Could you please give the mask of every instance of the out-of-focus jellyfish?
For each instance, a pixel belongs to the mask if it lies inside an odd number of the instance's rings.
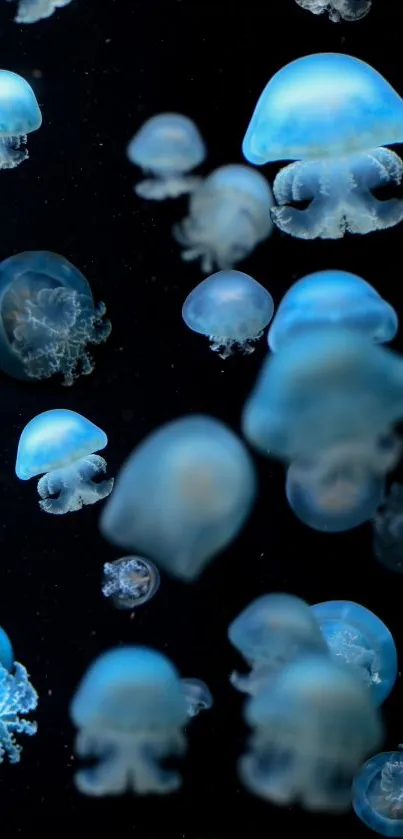
[[[149,601],[160,587],[160,577],[157,567],[149,560],[135,556],[127,556],[105,564],[103,569],[104,575],[104,583],[101,591],[105,597],[110,597],[115,607],[119,609],[133,609]]]
[[[201,711],[208,710],[213,706],[213,697],[206,683],[196,678],[186,678],[181,680],[182,688],[183,689],[187,705],[187,713],[190,718],[197,716]]]
[[[367,761],[355,776],[353,784],[353,807],[356,814],[367,827],[382,835],[390,837],[403,837],[403,751],[391,751],[377,754]]]
[[[93,453],[107,447],[107,436],[101,429],[78,413],[65,409],[53,409],[39,414],[26,425],[21,434],[18,446],[16,465],[16,474],[19,479],[24,480],[43,474],[37,485],[38,493],[40,497],[39,506],[45,512],[59,515],[79,510],[85,505],[91,505],[106,497],[111,493],[114,481],[110,479],[99,481],[94,480],[105,472],[107,465],[104,459]]]
[[[187,297],[182,308],[182,316],[187,326],[195,332],[205,335],[209,338],[211,349],[218,352],[221,358],[227,358],[235,348],[249,354],[254,350],[253,343],[261,337],[264,329],[270,321],[274,310],[273,300],[270,294],[262,285],[247,274],[233,269],[215,273],[198,284]]]
[[[190,196],[189,215],[180,224],[175,226],[173,232],[176,239],[185,249],[182,253],[182,257],[186,262],[200,258],[203,272],[210,273],[216,265],[220,269],[229,268],[247,257],[261,241],[265,240],[271,233],[273,228],[270,212],[274,202],[270,186],[262,174],[245,165],[230,164],[219,168],[212,172]]]
[[[393,307],[383,299],[373,287],[359,276],[344,271],[334,270],[326,270],[307,275],[292,285],[281,301],[268,333],[268,343],[272,351],[277,352],[295,335],[304,331],[331,326],[344,327],[362,332],[375,342],[380,343],[391,341],[395,337],[398,327],[398,317]]]
[[[281,160],[297,160],[280,171],[274,182],[274,195],[279,206],[272,209],[273,220],[281,230],[299,238],[340,238],[347,232],[361,234],[394,226],[403,219],[403,201],[398,199],[378,200],[371,191],[389,183],[400,183],[403,173],[403,162],[394,152],[380,146],[403,142],[403,101],[382,76],[366,63],[351,56],[334,53],[320,53],[295,60],[277,72],[267,85],[258,102],[243,143],[243,152],[248,162],[258,165]],[[307,209],[299,209],[291,204],[309,201]]]
[[[15,22],[20,24],[29,23],[34,23],[40,20],[50,17],[56,9],[67,6],[72,0],[18,0],[18,10],[15,18]],[[15,0],[9,0],[9,2],[13,2]]]
[[[311,610],[318,623],[331,653],[349,666],[355,668],[363,682],[370,690],[375,705],[381,705],[390,693],[397,679],[397,655],[395,643],[389,629],[376,615],[362,605],[348,601],[329,601],[312,605]]]
[[[0,70],[0,169],[9,169],[17,166],[29,156],[26,148],[20,148],[26,144],[27,135],[41,126],[42,116],[34,93],[28,82],[19,75],[7,70]]]
[[[380,718],[367,689],[352,670],[326,655],[302,657],[284,667],[273,682],[268,683],[258,694],[246,702],[245,720],[253,729],[248,753],[242,757],[239,765],[240,777],[251,792],[276,804],[287,805],[298,803],[309,811],[341,811],[349,808],[351,801],[351,786],[354,775],[368,753],[377,748],[382,740],[383,730]]]
[[[358,20],[367,15],[371,7],[372,0],[295,0],[301,7],[317,15],[327,12],[331,21],[338,22],[341,20],[350,21]]]
[[[240,691],[255,695],[288,663],[307,653],[326,653],[327,647],[319,626],[307,604],[298,597],[285,594],[267,594],[259,597],[249,604],[228,627],[228,637],[231,643],[241,654],[252,670],[247,676],[236,672],[231,673],[230,680],[234,687]]]
[[[57,374],[63,376],[63,385],[71,385],[80,374],[89,375],[95,367],[88,351],[88,345],[105,342],[111,331],[110,320],[104,319],[106,309],[103,303],[95,305],[88,281],[74,265],[60,255],[45,251],[22,252],[0,262],[0,367],[9,375],[27,381],[45,379]]]
[[[374,515],[373,522],[373,552],[378,561],[393,571],[403,573],[403,485],[393,484],[389,493]]]
[[[176,790],[182,785],[179,773],[164,768],[162,762],[167,758],[183,754],[186,748],[186,743],[182,730],[187,721],[186,701],[179,676],[175,668],[165,656],[151,649],[135,646],[126,646],[113,649],[101,655],[92,663],[78,687],[71,703],[70,712],[72,720],[79,730],[75,744],[76,756],[83,758],[94,758],[98,760],[94,766],[80,770],[75,777],[75,783],[80,792],[94,796],[117,795],[129,790],[142,794],[165,794]]]
[[[14,653],[10,640],[4,630],[0,626],[0,764],[6,754],[10,763],[19,763],[22,747],[15,740],[15,734],[26,734],[32,737],[37,731],[37,723],[26,719],[22,716],[36,709],[38,702],[38,695],[29,680],[29,676],[25,667],[14,659]]]
[[[173,575],[187,581],[193,581],[212,557],[222,550],[235,538],[250,512],[255,498],[256,480],[253,463],[244,445],[227,426],[209,416],[193,415],[170,422],[150,434],[133,452],[122,468],[118,476],[115,490],[103,512],[101,520],[101,530],[108,539],[126,549],[151,557]]]
[[[197,177],[192,177],[188,173],[202,163],[206,156],[206,147],[195,123],[187,117],[176,113],[164,113],[155,116],[145,122],[132,139],[127,150],[129,160],[144,171],[152,174],[154,178],[145,180],[135,186],[135,192],[142,198],[157,200],[168,198],[175,198],[185,193],[192,192],[201,180]]]

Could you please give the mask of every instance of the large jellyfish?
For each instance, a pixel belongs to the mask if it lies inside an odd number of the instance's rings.
[[[240,691],[255,695],[288,663],[307,653],[326,653],[327,647],[319,626],[308,605],[298,597],[285,594],[267,594],[259,597],[247,606],[228,627],[228,636],[231,643],[241,654],[252,670],[249,674],[232,673],[230,679],[234,687]]]
[[[107,470],[105,459],[93,453],[107,447],[107,436],[101,429],[78,413],[65,409],[53,409],[39,414],[26,425],[21,434],[18,447],[15,473],[22,480],[28,480],[35,476],[43,474],[37,487],[40,498],[39,505],[44,512],[59,515],[79,510],[85,505],[91,505],[108,496],[113,489],[113,479],[95,481]]]
[[[331,21],[338,22],[341,20],[350,21],[358,20],[367,15],[371,7],[372,0],[295,0],[301,7],[317,15],[327,12]]]
[[[54,253],[45,251],[33,251],[16,254],[0,263],[0,368],[13,377],[27,381],[45,379],[57,374],[63,376],[63,385],[71,385],[80,374],[87,375],[95,368],[87,345],[103,343],[110,334],[111,325],[109,320],[104,319],[106,309],[103,303],[95,305],[89,283],[80,271],[65,258]]]
[[[284,67],[269,81],[258,102],[244,140],[243,151],[247,160],[256,165],[283,160],[297,160],[280,171],[274,182],[274,195],[279,206],[272,209],[273,220],[281,230],[299,238],[312,239],[316,237],[338,239],[347,232],[361,234],[394,226],[403,219],[403,201],[398,199],[378,200],[371,191],[381,186],[400,182],[403,174],[403,163],[395,153],[381,146],[403,142],[403,101],[382,76],[366,63],[351,56],[334,53],[324,53],[299,58]],[[298,203],[309,201],[307,209],[298,209]]]
[[[72,0],[18,0],[18,10],[15,18],[15,22],[20,24],[27,23],[34,23],[40,20],[50,17],[56,9],[67,6]],[[14,0],[9,0],[9,2],[14,2]]]
[[[389,493],[383,500],[373,519],[373,552],[378,561],[393,571],[403,573],[403,486],[399,484],[392,484]]]
[[[353,776],[366,756],[380,745],[383,733],[382,724],[367,688],[352,670],[327,656],[302,656],[279,672],[277,679],[269,683],[254,697],[247,701],[245,719],[253,729],[248,752],[242,757],[239,765],[240,777],[251,792],[276,804],[287,805],[298,803],[306,809],[316,811],[340,811],[350,808]]]
[[[367,827],[382,835],[390,837],[403,837],[403,751],[390,751],[380,753],[370,758],[356,774],[353,784],[353,807],[356,814]]]
[[[36,709],[38,702],[38,695],[29,680],[29,676],[25,667],[14,659],[14,652],[9,638],[5,631],[0,626],[0,764],[6,755],[10,763],[19,763],[22,747],[15,740],[15,734],[26,734],[32,737],[37,731],[37,723],[26,719],[22,716]]]
[[[395,643],[389,629],[376,615],[362,605],[349,601],[328,601],[311,606],[312,613],[318,623],[332,655],[354,669],[370,691],[375,705],[381,705],[390,693],[397,679],[397,655]]]
[[[149,601],[158,590],[160,583],[160,577],[157,567],[149,560],[135,556],[127,556],[105,564],[103,569],[104,575],[102,592],[105,597],[110,597],[114,606],[119,609],[133,609]]]
[[[184,248],[181,256],[186,262],[200,258],[203,272],[211,273],[215,266],[221,269],[229,268],[247,257],[261,241],[265,240],[271,233],[273,228],[270,212],[274,202],[270,186],[264,177],[250,167],[244,165],[230,164],[219,168],[212,172],[193,193],[190,198],[189,215],[180,224],[175,226],[173,232],[176,239]]]
[[[303,331],[334,325],[360,331],[376,343],[390,342],[396,335],[398,327],[398,318],[395,310],[370,284],[360,277],[345,271],[333,270],[325,270],[308,275],[294,283],[281,300],[268,333],[268,343],[272,351],[277,352],[295,335]]]
[[[79,730],[75,744],[77,757],[97,759],[96,765],[82,769],[75,776],[75,783],[80,792],[92,796],[118,795],[128,790],[142,794],[165,794],[177,790],[182,783],[178,773],[163,767],[164,759],[184,754],[186,743],[182,730],[187,721],[187,706],[180,678],[175,668],[165,656],[151,649],[135,646],[126,646],[113,649],[101,655],[92,663],[78,687],[71,703],[70,712],[72,720]]]
[[[34,92],[26,80],[20,76],[8,70],[0,70],[0,169],[15,168],[29,156],[26,148],[20,148],[26,144],[27,134],[40,128],[42,121],[42,116]]]
[[[221,358],[227,358],[235,348],[247,353],[253,352],[253,345],[262,335],[264,329],[270,321],[274,310],[274,304],[271,295],[262,285],[247,274],[234,270],[218,272],[205,279],[194,288],[187,297],[182,308],[182,315],[185,322],[190,329],[209,338],[211,349],[218,352]]]
[[[194,415],[172,421],[152,433],[135,449],[123,467],[117,479],[115,490],[102,515],[101,529],[106,537],[118,545],[151,557],[173,575],[188,581],[194,580],[212,557],[227,546],[236,536],[249,515],[255,498],[256,480],[253,463],[245,447],[232,431],[219,421],[209,416]]]
[[[202,711],[211,709],[213,705],[213,697],[206,683],[199,679],[195,678],[183,678],[181,682],[187,706],[187,713],[190,718],[197,716]]]
[[[206,147],[195,123],[186,116],[173,113],[165,113],[154,116],[143,125],[131,140],[127,152],[129,160],[145,172],[149,172],[155,177],[143,181],[135,186],[135,192],[142,198],[157,200],[168,198],[175,198],[185,193],[193,191],[200,181],[200,177],[192,177],[188,173],[202,163],[206,155]]]

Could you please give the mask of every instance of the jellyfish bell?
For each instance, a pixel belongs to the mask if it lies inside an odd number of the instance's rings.
[[[20,149],[21,143],[25,143],[27,134],[39,129],[43,120],[34,92],[28,82],[17,74],[7,70],[0,70],[0,168],[13,168],[21,163],[28,155],[27,149]]]

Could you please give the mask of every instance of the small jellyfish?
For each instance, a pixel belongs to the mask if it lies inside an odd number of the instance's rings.
[[[391,692],[397,677],[397,655],[395,643],[389,629],[375,614],[361,605],[348,601],[328,601],[311,606],[311,611],[319,625],[324,638],[332,655],[356,670],[365,685],[369,688],[374,704],[380,706]]]
[[[104,564],[104,583],[101,591],[105,597],[110,597],[114,606],[119,609],[127,609],[131,610],[149,601],[160,587],[160,577],[157,567],[149,560],[135,556],[128,556],[116,560],[113,562]]]
[[[281,301],[268,333],[268,344],[273,352],[279,351],[295,335],[304,331],[330,326],[343,327],[361,332],[377,343],[389,342],[395,337],[398,327],[398,317],[393,307],[383,299],[373,287],[359,276],[344,271],[334,270],[326,270],[307,275],[292,285]]]
[[[275,179],[273,190],[278,206],[272,209],[272,218],[282,231],[303,239],[326,238],[335,239],[343,237],[346,232],[364,234],[394,226],[403,219],[403,201],[395,198],[380,200],[371,193],[379,187],[400,183],[403,175],[403,162],[394,152],[381,146],[403,142],[403,100],[377,71],[359,59],[338,53],[318,53],[295,60],[278,71],[266,86],[257,104],[243,143],[244,156],[251,163],[258,165],[281,160],[297,161],[283,168]],[[297,207],[301,202],[309,202],[305,210]]]
[[[38,695],[29,680],[29,676],[25,667],[14,659],[13,649],[10,640],[4,630],[0,626],[0,764],[6,754],[10,763],[16,763],[20,761],[22,747],[15,742],[15,734],[25,734],[31,736],[37,732],[37,724],[19,715],[29,713],[37,708],[38,700]]]
[[[116,795],[131,791],[141,794],[166,794],[177,790],[182,783],[178,772],[164,768],[163,762],[168,758],[182,755],[186,749],[186,743],[182,730],[187,721],[186,702],[180,678],[171,662],[163,655],[151,649],[137,646],[125,646],[109,650],[95,659],[81,680],[70,706],[71,719],[79,730],[75,742],[75,752],[78,757],[97,759],[95,765],[80,770],[75,776],[75,784],[81,793],[94,796]]]
[[[187,297],[182,308],[182,316],[187,326],[195,332],[205,335],[209,338],[211,349],[218,352],[221,358],[227,358],[235,348],[247,353],[254,351],[253,343],[261,337],[264,329],[270,321],[274,310],[273,300],[269,292],[259,283],[247,274],[233,269],[215,273],[198,284]]]
[[[192,177],[188,173],[202,163],[206,156],[205,145],[196,125],[190,118],[172,112],[157,115],[146,121],[132,139],[127,150],[129,160],[144,171],[152,174],[154,178],[145,180],[135,186],[135,193],[143,198],[157,200],[176,197],[194,190],[200,181],[199,177]]]
[[[393,484],[388,494],[373,517],[373,551],[376,559],[391,570],[396,572],[403,573],[403,485]]]
[[[372,757],[363,765],[354,778],[353,787],[353,807],[356,814],[366,826],[375,832],[388,837],[403,837],[403,751],[390,751],[380,753]]]
[[[327,647],[320,629],[308,605],[297,597],[285,594],[267,594],[259,597],[250,603],[230,625],[228,629],[228,637],[231,643],[241,654],[252,670],[249,674],[243,675],[236,672],[231,673],[230,681],[237,690],[253,695],[258,694],[267,683],[275,677],[284,666],[306,653],[326,653]]]
[[[21,24],[35,23],[40,20],[45,19],[50,17],[56,9],[67,6],[72,0],[18,0],[18,10],[15,18],[15,22]],[[9,2],[14,2],[14,0],[9,0]]]
[[[201,711],[208,710],[213,706],[213,697],[207,685],[203,681],[196,678],[186,678],[181,680],[182,687],[187,705],[187,711],[188,717],[192,718],[198,715]]]
[[[256,481],[253,463],[244,445],[228,427],[210,416],[194,415],[172,421],[153,432],[136,448],[123,466],[117,479],[116,488],[102,514],[101,529],[106,538],[124,548],[151,557],[173,575],[187,581],[195,580],[209,560],[228,545],[236,536],[248,517],[255,499]]]
[[[221,167],[212,172],[190,196],[189,216],[173,229],[174,238],[186,249],[182,252],[182,260],[191,261],[200,258],[203,272],[211,273],[215,266],[221,269],[229,268],[247,257],[259,243],[269,237],[273,228],[270,212],[274,202],[270,186],[264,176],[248,166],[234,164]]]
[[[26,143],[27,134],[40,128],[42,121],[42,116],[34,92],[26,80],[13,72],[5,70],[0,70],[0,169],[6,169],[15,168],[28,157],[28,151],[20,147]]]
[[[368,14],[371,8],[372,0],[295,0],[301,7],[317,15],[327,12],[332,22],[338,22],[341,20],[350,21],[359,20]]]
[[[369,692],[351,669],[327,656],[302,656],[279,671],[277,679],[267,685],[246,703],[245,720],[253,729],[248,752],[240,759],[239,774],[244,784],[253,793],[273,803],[285,806],[297,803],[308,810],[334,812],[346,810],[351,804],[351,785],[355,773],[367,755],[379,746],[383,735],[382,724]]]
[[[105,459],[93,453],[107,447],[107,436],[100,428],[76,412],[65,409],[53,409],[39,414],[26,425],[21,434],[18,446],[15,472],[18,478],[24,480],[43,474],[37,485],[38,493],[40,497],[39,506],[45,512],[59,515],[79,510],[85,505],[91,505],[108,496],[113,489],[113,479],[94,481],[107,470]]]

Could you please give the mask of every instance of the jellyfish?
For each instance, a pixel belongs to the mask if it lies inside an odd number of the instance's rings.
[[[308,605],[298,597],[286,594],[267,594],[259,597],[250,603],[235,619],[228,628],[228,637],[231,643],[241,654],[252,671],[246,675],[233,672],[230,678],[231,683],[237,690],[256,696],[265,685],[276,677],[284,666],[306,653],[326,653],[327,647],[319,626]]]
[[[325,640],[332,655],[356,671],[369,690],[375,705],[380,706],[391,692],[397,677],[397,655],[395,643],[389,630],[379,617],[361,605],[350,601],[328,601],[311,606],[311,611],[319,626]]]
[[[194,122],[186,116],[173,113],[166,113],[157,115],[146,121],[132,139],[127,150],[129,160],[144,171],[152,174],[154,178],[145,180],[135,186],[135,193],[144,199],[160,200],[177,197],[194,190],[200,181],[199,177],[191,177],[188,173],[200,165],[206,157],[206,150],[204,142]]]
[[[295,335],[304,331],[331,326],[337,326],[360,331],[376,343],[390,342],[396,335],[398,327],[398,317],[393,307],[383,299],[373,287],[359,276],[344,271],[334,270],[326,270],[307,275],[292,285],[283,298],[278,308],[268,333],[268,344],[273,352],[279,351]]]
[[[230,268],[247,257],[259,243],[269,237],[273,228],[270,212],[274,202],[270,186],[262,174],[247,166],[234,164],[221,167],[213,171],[190,196],[189,216],[173,229],[174,238],[183,246],[182,260],[191,261],[200,258],[203,272],[211,273],[215,265],[220,269]]]
[[[34,92],[26,80],[20,76],[8,70],[0,70],[0,169],[6,169],[15,168],[29,156],[26,148],[20,148],[26,144],[27,134],[40,128],[42,121],[42,116]]]
[[[15,22],[20,24],[29,23],[34,23],[40,20],[50,17],[56,9],[67,6],[72,0],[18,0],[18,10],[15,18]],[[9,2],[13,2],[13,0],[9,0]]]
[[[160,585],[160,577],[157,567],[149,560],[135,556],[129,556],[118,559],[113,562],[104,564],[104,583],[101,591],[105,597],[110,597],[114,606],[119,609],[127,609],[131,610],[147,602],[154,596]]]
[[[247,753],[240,759],[239,772],[242,781],[251,792],[273,803],[285,806],[298,803],[307,810],[336,812],[348,809],[351,804],[351,788],[353,776],[367,755],[379,746],[383,735],[383,728],[378,712],[366,687],[350,668],[325,655],[312,655],[301,657],[285,666],[279,673],[277,679],[267,685],[246,703],[245,719],[253,730]]]
[[[25,667],[14,659],[14,654],[11,642],[6,632],[0,626],[0,764],[6,755],[10,763],[19,763],[21,756],[22,748],[15,740],[15,734],[25,734],[32,737],[37,731],[37,723],[27,720],[23,715],[27,714],[36,709],[38,702],[38,695],[29,680],[29,676]]]
[[[188,717],[192,718],[198,715],[201,711],[208,710],[213,706],[213,697],[206,683],[199,679],[195,678],[186,678],[181,680],[182,688],[183,689],[187,705],[187,711]]]
[[[165,759],[182,755],[187,747],[182,730],[187,721],[186,703],[180,679],[174,666],[165,656],[152,649],[138,646],[124,646],[112,649],[96,658],[83,677],[73,698],[70,708],[71,718],[78,730],[74,751],[78,757],[97,761],[92,767],[81,769],[75,776],[75,785],[81,793],[94,796],[116,795],[131,791],[141,794],[166,794],[177,790],[181,784],[180,775],[175,771],[166,769],[162,764]]]
[[[372,0],[295,0],[301,7],[317,15],[327,12],[331,21],[338,22],[341,20],[350,21],[358,20],[367,15],[371,8]]]
[[[381,752],[369,759],[356,774],[353,784],[353,807],[356,814],[367,827],[382,835],[390,837],[403,837],[403,751],[398,751]]]
[[[21,434],[18,446],[15,472],[19,479],[26,480],[38,475],[43,475],[36,486],[40,497],[39,506],[45,512],[58,515],[79,510],[85,505],[91,505],[108,496],[113,489],[113,479],[96,481],[107,469],[105,459],[93,453],[106,447],[108,438],[103,431],[90,421],[76,412],[65,409],[54,409],[38,414],[26,425]]]
[[[80,374],[87,375],[93,371],[94,364],[87,345],[105,342],[111,331],[110,321],[104,318],[106,310],[104,303],[95,305],[89,283],[80,271],[65,258],[54,253],[45,251],[32,251],[17,254],[0,262],[0,368],[9,375],[25,381],[35,381],[48,378],[56,374],[62,376],[64,385],[71,386]]]
[[[269,292],[259,283],[247,274],[234,270],[217,272],[201,282],[188,295],[183,305],[182,316],[187,326],[195,332],[205,335],[209,338],[211,349],[219,353],[221,358],[227,358],[235,348],[247,353],[253,352],[253,343],[261,337],[264,329],[271,320],[274,307],[273,300]]]
[[[202,415],[193,415],[169,422],[149,435],[133,452],[122,468],[118,476],[115,490],[102,514],[101,529],[106,538],[124,548],[150,557],[172,575],[189,582],[195,580],[211,558],[226,547],[237,535],[250,513],[256,494],[256,479],[253,463],[245,447],[230,429],[214,418]]]
[[[373,552],[378,561],[393,571],[403,573],[403,486],[395,483],[391,487],[388,495],[383,499],[382,503],[373,518]]]
[[[378,200],[371,192],[379,187],[402,182],[403,162],[393,151],[381,146],[403,142],[403,101],[382,76],[366,63],[351,56],[334,53],[320,53],[298,59],[285,66],[269,81],[258,102],[243,143],[244,156],[251,163],[258,165],[281,160],[296,160],[280,171],[275,180],[273,190],[278,206],[271,209],[274,222],[282,231],[303,239],[325,238],[336,239],[343,237],[346,232],[364,234],[394,226],[403,219],[403,201],[398,199]],[[309,202],[305,209],[297,208],[300,202]]]

